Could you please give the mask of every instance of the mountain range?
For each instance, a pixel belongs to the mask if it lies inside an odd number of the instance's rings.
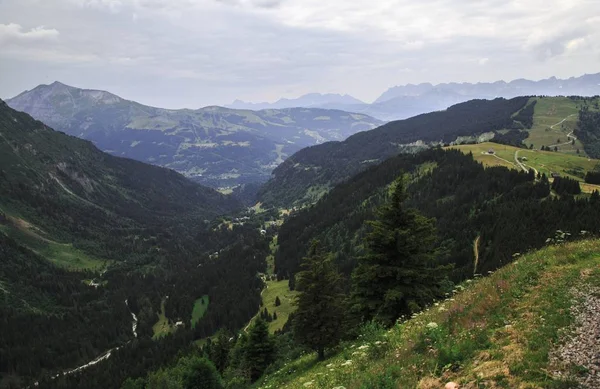
[[[519,96],[532,95],[561,96],[592,96],[600,94],[600,73],[565,79],[553,77],[536,81],[521,79],[508,82],[502,81],[487,83],[443,83],[435,85],[430,83],[412,84],[391,87],[387,90],[371,104],[365,103],[351,96],[335,94],[308,94],[295,99],[281,99],[274,103],[248,103],[236,101],[229,107],[252,109],[259,109],[296,106],[296,107],[333,108],[352,112],[356,112],[375,117],[381,120],[388,121],[403,119],[421,114],[445,109],[455,104],[475,99],[493,99],[497,97],[511,98]]]
[[[264,102],[258,103],[247,102],[240,100],[235,100],[232,104],[226,105],[226,107],[236,109],[249,109],[253,110],[270,109],[277,109],[297,107],[310,107],[334,109],[341,109],[348,106],[366,104],[366,103],[347,94],[331,94],[309,93],[293,99],[282,98],[273,103]]]
[[[188,109],[174,110],[151,107],[127,100],[105,91],[80,89],[57,82],[50,85],[42,85],[8,100],[7,104],[16,110],[23,111],[57,130],[91,141],[102,150],[117,156],[122,156],[173,169],[196,181],[215,187],[231,186],[244,183],[266,181],[272,170],[288,156],[304,147],[334,140],[342,140],[357,132],[371,129],[383,123],[366,115],[321,108],[288,108],[276,110],[271,109],[262,111],[238,110],[214,106],[194,110]]]

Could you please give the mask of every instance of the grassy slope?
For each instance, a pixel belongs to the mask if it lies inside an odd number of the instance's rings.
[[[290,291],[288,287],[288,280],[284,280],[280,281],[267,281],[267,286],[262,295],[263,306],[261,309],[267,308],[270,313],[277,312],[277,319],[269,323],[269,329],[271,333],[282,328],[287,321],[290,314],[295,310],[295,306],[293,305],[294,299],[297,293],[296,291]],[[275,297],[279,297],[281,305],[276,307],[275,302]]]
[[[553,379],[548,372],[550,368],[548,354],[558,344],[560,331],[573,323],[568,309],[572,305],[571,288],[585,283],[600,286],[600,240],[590,240],[552,246],[527,254],[491,275],[459,286],[455,295],[388,331],[371,331],[357,342],[345,344],[326,361],[316,362],[314,355],[307,355],[289,364],[255,385],[261,388],[330,388],[343,385],[346,389],[361,388],[442,388],[447,381],[459,382],[462,388],[569,388],[570,383]],[[582,370],[573,366],[573,371]]]
[[[191,325],[193,329],[196,323],[203,317],[205,313],[208,308],[209,302],[209,298],[207,294],[196,300],[193,308],[191,320]]]
[[[486,166],[504,166],[517,169],[514,159],[515,152],[519,150],[519,157],[526,157],[525,165],[549,176],[553,172],[557,172],[564,176],[570,177],[583,183],[583,177],[587,171],[594,170],[595,167],[600,164],[600,160],[592,159],[586,157],[562,153],[521,149],[516,147],[486,142],[478,144],[453,146],[450,146],[466,153],[472,152],[475,160],[479,161]],[[600,189],[597,185],[582,185],[582,190],[589,192]],[[494,149],[495,156],[486,154],[489,149]]]
[[[578,118],[579,107],[581,106],[581,101],[577,100],[573,100],[565,97],[549,97],[544,98],[535,98],[537,101],[534,112],[534,123],[532,127],[529,131],[529,137],[523,142],[527,145],[533,144],[535,149],[539,149],[542,145],[547,146],[556,144],[558,139],[563,143],[568,141],[567,134],[576,129]],[[564,153],[571,154],[576,154],[576,150],[579,149],[581,154],[585,155],[583,144],[577,139],[574,145],[569,144],[559,146],[559,150]],[[593,109],[593,105],[589,104],[590,108]]]
[[[161,310],[158,314],[157,312],[158,320],[152,327],[153,331],[153,339],[158,339],[170,333],[175,332],[176,328],[165,315],[165,306],[166,300],[164,297],[161,302]]]
[[[48,260],[57,266],[73,271],[86,270],[100,271],[106,268],[112,261],[96,258],[77,249],[71,243],[62,243],[54,241],[50,236],[32,224],[17,216],[13,213],[0,209],[2,211],[6,213],[8,220],[7,224],[0,224],[0,230],[4,233]]]

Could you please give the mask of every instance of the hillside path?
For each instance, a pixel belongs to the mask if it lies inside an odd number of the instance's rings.
[[[477,272],[477,269],[479,261],[479,247],[480,235],[478,235],[474,241],[473,245],[474,253],[474,276]]]

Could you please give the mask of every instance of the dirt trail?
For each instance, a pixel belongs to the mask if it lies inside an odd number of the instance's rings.
[[[473,275],[477,274],[477,269],[479,262],[479,248],[480,236],[478,235],[474,241],[473,245],[474,255],[474,270]]]
[[[600,288],[585,285],[579,288],[573,289],[573,294],[577,302],[571,307],[571,313],[575,318],[575,322],[572,327],[572,332],[567,336],[563,337],[563,343],[551,353],[550,359],[554,367],[554,375],[560,378],[568,377],[577,381],[584,388],[600,388],[600,342],[598,342],[600,335]],[[580,366],[580,374],[575,374],[569,369],[573,366]]]

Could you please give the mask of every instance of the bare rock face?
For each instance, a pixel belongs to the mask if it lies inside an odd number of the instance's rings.
[[[571,313],[575,317],[575,322],[569,336],[564,339],[560,347],[551,354],[551,362],[554,367],[553,372],[558,378],[570,378],[576,380],[583,388],[600,388],[600,289],[589,286],[573,290],[573,294],[579,303],[572,306]]]

